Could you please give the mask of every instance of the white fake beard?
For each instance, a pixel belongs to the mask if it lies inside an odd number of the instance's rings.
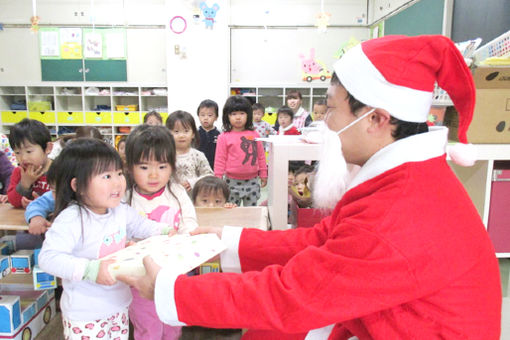
[[[318,208],[332,210],[344,194],[346,190],[350,176],[350,172],[343,154],[342,149],[341,141],[339,137],[336,133],[325,126],[323,130],[323,140],[317,173],[314,177],[312,197],[313,197],[313,205]]]

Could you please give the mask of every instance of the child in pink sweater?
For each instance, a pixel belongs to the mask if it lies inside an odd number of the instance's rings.
[[[218,136],[214,167],[214,173],[216,177],[223,178],[224,176],[230,190],[230,194],[229,201],[240,206],[242,201],[244,206],[255,206],[260,196],[260,188],[267,184],[267,167],[265,157],[264,149],[261,142],[254,140],[260,136],[253,128],[253,116],[251,103],[244,96],[233,96],[227,99],[223,109],[223,126],[224,132]]]

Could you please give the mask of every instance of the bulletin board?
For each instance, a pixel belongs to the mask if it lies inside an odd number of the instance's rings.
[[[425,34],[442,34],[443,17],[444,9],[444,0],[422,0],[405,9],[384,21],[384,35],[388,35],[401,34],[411,36],[415,36]]]
[[[231,83],[267,84],[298,83],[302,82],[300,65],[301,65],[300,53],[308,59],[311,47],[315,49],[315,58],[323,62],[330,71],[336,59],[333,57],[341,45],[353,37],[361,41],[369,38],[369,30],[365,27],[331,27],[324,33],[319,33],[316,27],[311,28],[270,28],[266,29],[256,28],[232,28],[231,33]]]
[[[126,48],[126,29],[93,29],[71,28],[40,28],[39,33],[39,41],[41,64],[41,77],[43,81],[127,81],[126,61],[127,57]]]

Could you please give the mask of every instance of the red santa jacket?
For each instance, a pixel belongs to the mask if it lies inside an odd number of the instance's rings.
[[[21,179],[21,169],[18,165],[14,170],[12,174],[9,186],[7,192],[9,203],[18,208],[22,206],[21,201],[23,195],[17,191],[17,186]],[[43,175],[34,182],[30,191],[30,195],[25,196],[30,199],[33,199],[32,195],[32,191],[38,193],[36,194],[41,195],[50,190],[50,187],[46,179],[46,175]]]
[[[324,338],[347,339],[354,335],[361,339],[499,339],[501,316],[501,290],[498,264],[493,247],[475,207],[447,163],[444,154],[424,161],[407,161],[362,182],[347,192],[331,215],[312,228],[266,232],[250,229],[242,230],[238,251],[243,274],[227,273],[214,273],[196,277],[179,276],[175,281],[172,293],[178,320],[186,324],[216,327],[248,328],[263,331],[251,338],[274,338],[267,335],[276,335],[281,339],[291,338],[302,339],[309,330],[335,325]],[[417,153],[411,148],[407,157]]]

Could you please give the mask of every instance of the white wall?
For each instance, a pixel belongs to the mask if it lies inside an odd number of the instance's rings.
[[[205,99],[211,99],[217,102],[221,109],[228,95],[229,73],[229,30],[228,26],[229,10],[229,0],[208,0],[207,4],[211,6],[216,2],[220,7],[212,30],[206,29],[203,22],[194,23],[192,17],[192,7],[189,0],[167,0],[168,21],[174,16],[183,16],[187,22],[187,30],[181,34],[177,34],[169,30],[167,36],[167,52],[168,58],[167,83],[169,90],[169,112],[179,109],[195,114],[199,103]],[[185,54],[185,58],[174,53],[176,45]]]

